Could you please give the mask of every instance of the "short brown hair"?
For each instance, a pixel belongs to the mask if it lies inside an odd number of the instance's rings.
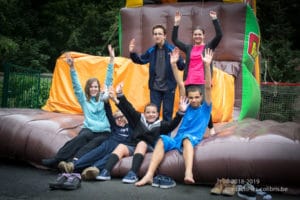
[[[196,85],[192,85],[188,87],[187,86],[186,95],[187,97],[189,93],[190,92],[194,92],[198,91],[201,96],[202,94],[202,92],[200,87]]]
[[[152,29],[152,35],[154,32],[154,30],[159,28],[163,30],[164,35],[166,35],[167,32],[165,27],[161,24],[156,24],[158,25],[154,25]]]
[[[155,107],[158,113],[158,108],[156,104],[152,103],[147,103],[149,104],[146,104],[144,108],[144,113],[148,107]]]

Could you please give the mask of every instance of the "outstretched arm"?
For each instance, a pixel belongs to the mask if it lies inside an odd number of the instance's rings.
[[[207,48],[209,48],[213,50],[215,50],[215,49],[218,45],[221,40],[223,35],[221,27],[219,21],[217,17],[217,13],[214,11],[210,11],[210,13],[209,14],[212,20],[214,27],[216,36],[215,34],[215,36],[212,40],[207,43]]]
[[[177,64],[176,64],[179,58],[179,50],[176,46],[172,52],[171,54],[170,52],[170,60],[171,64],[174,77],[177,83],[179,88],[179,92],[180,96],[185,96],[185,88],[184,83],[182,77],[179,76],[179,71],[177,67]]]
[[[109,97],[109,92],[108,90],[111,85],[112,85],[113,81],[114,62],[115,54],[114,49],[109,43],[108,48],[110,58],[109,63],[107,67],[106,75],[104,84],[103,85],[101,88],[100,99],[104,101],[107,101]]]
[[[209,104],[212,102],[211,99],[211,72],[210,65],[212,61],[213,55],[213,51],[210,49],[205,49],[204,55],[201,55],[205,66],[205,99],[206,103]]]
[[[187,51],[187,45],[178,39],[178,35],[179,23],[180,23],[182,14],[177,10],[175,14],[174,20],[174,24],[172,32],[172,41],[178,48],[179,46],[179,49],[185,52]]]
[[[180,24],[181,18],[181,14],[179,10],[177,10],[175,14],[174,21],[174,26],[178,26]]]
[[[114,64],[115,54],[114,49],[109,43],[108,48],[108,49],[110,57],[109,63],[106,74],[105,85],[108,87],[112,85],[113,79]]]
[[[140,120],[141,115],[133,106],[127,99],[123,93],[123,82],[122,82],[118,84],[115,89],[115,93],[113,90],[113,88],[111,88],[110,95],[111,99],[115,102],[116,105],[123,114],[124,114],[128,121],[130,125],[130,126],[134,127],[136,126],[136,122]]]
[[[108,46],[108,49],[110,57],[110,62],[108,63],[113,64],[114,64],[114,62],[115,54],[114,49],[111,45],[110,43]]]
[[[69,53],[66,53],[66,61],[70,68],[70,72],[71,76],[72,84],[75,95],[79,103],[82,105],[82,103],[86,100],[84,92],[79,81],[78,76],[75,70],[74,65],[74,60]]]

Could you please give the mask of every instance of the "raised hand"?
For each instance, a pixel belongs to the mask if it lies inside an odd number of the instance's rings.
[[[109,98],[109,92],[107,87],[104,83],[104,86],[100,89],[101,91],[100,90],[101,95],[101,99],[104,101],[107,101]]]
[[[181,112],[185,112],[186,110],[189,105],[189,101],[187,97],[183,96],[180,97],[179,109]]]
[[[170,54],[170,60],[171,64],[175,64],[178,60],[180,55],[179,50],[176,46]]]
[[[217,19],[217,13],[214,11],[210,11],[210,13],[209,14],[212,19]]]
[[[116,93],[113,87],[111,86],[110,85],[108,92],[109,98],[117,104],[119,103],[119,101],[116,96]]]
[[[66,61],[70,68],[74,68],[74,61],[70,54],[68,53],[66,53]]]
[[[123,89],[124,83],[123,82],[119,83],[116,87],[116,93],[118,94],[122,94],[123,93]]]
[[[131,40],[129,44],[129,51],[130,53],[134,51],[135,45],[135,39],[134,38],[132,39]]]
[[[108,91],[109,93],[109,98],[114,99],[116,96],[115,91],[113,87],[114,86],[110,86]]]
[[[181,21],[181,17],[182,15],[178,9],[175,14],[174,20],[174,24],[175,26],[179,25],[180,21]]]
[[[110,63],[112,63],[113,64],[115,56],[114,47],[113,49],[110,43],[108,46],[108,49],[110,57]]]
[[[211,62],[213,57],[213,51],[211,49],[207,48],[208,49],[205,49],[204,55],[201,54],[203,62],[206,64],[209,64],[209,66]]]

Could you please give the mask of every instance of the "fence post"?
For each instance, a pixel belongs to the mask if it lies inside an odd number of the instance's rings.
[[[8,96],[9,80],[9,65],[5,63],[4,66],[4,75],[3,82],[2,97],[2,103],[1,107],[3,108],[7,107]]]

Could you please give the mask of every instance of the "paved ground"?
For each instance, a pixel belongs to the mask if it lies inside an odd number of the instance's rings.
[[[113,179],[112,181],[100,182],[82,182],[81,188],[72,191],[54,190],[50,190],[48,187],[48,182],[55,180],[57,176],[57,172],[38,169],[26,164],[10,160],[2,159],[0,165],[0,199],[3,200],[26,199],[34,200],[43,199],[56,199],[73,200],[82,199],[86,200],[101,199],[108,200],[110,199],[135,200],[141,199],[146,200],[158,200],[162,199],[165,200],[174,199],[186,200],[184,199],[193,200],[195,199],[200,200],[234,200],[241,199],[236,195],[232,197],[216,196],[210,195],[209,191],[212,188],[208,186],[196,185],[191,186],[180,184],[178,183],[176,187],[171,189],[162,189],[149,186],[138,188],[133,185],[122,184],[120,179]],[[298,200],[299,196],[284,195],[279,193],[272,193],[273,199]]]

